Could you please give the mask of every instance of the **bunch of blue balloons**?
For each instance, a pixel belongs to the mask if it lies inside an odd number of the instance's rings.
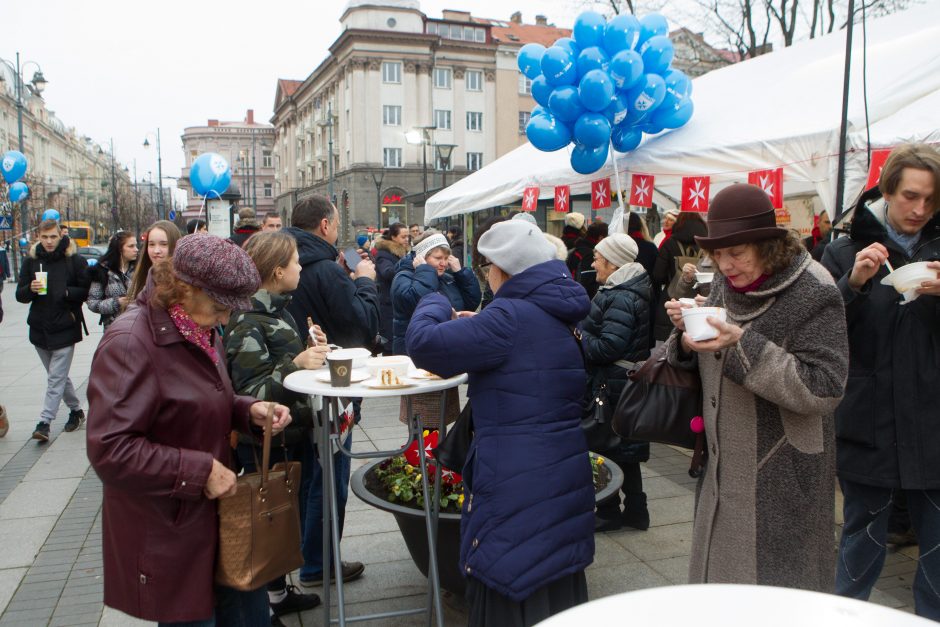
[[[692,117],[691,80],[681,71],[670,67],[674,54],[674,47],[668,36],[668,23],[662,15],[654,13],[639,19],[632,15],[619,15],[608,21],[600,14],[589,11],[579,15],[574,23],[573,38],[563,36],[547,48],[539,44],[529,43],[520,49],[517,59],[519,70],[531,80],[531,93],[536,102],[526,129],[527,139],[540,151],[555,151],[575,143],[571,156],[571,166],[578,173],[589,174],[598,170],[606,163],[611,145],[619,152],[628,152],[639,146],[644,133],[653,134],[683,126]]]
[[[10,150],[3,154],[2,160],[0,160],[0,173],[9,186],[8,193],[10,201],[15,202],[19,202],[26,199],[30,193],[27,184],[19,180],[26,174],[28,164],[25,156],[20,151]]]
[[[216,153],[203,153],[197,157],[190,169],[190,181],[193,189],[199,196],[220,198],[222,194],[226,192],[231,182],[232,174],[229,164],[224,157]]]

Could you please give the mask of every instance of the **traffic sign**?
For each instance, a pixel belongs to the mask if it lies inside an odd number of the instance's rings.
[[[9,217],[5,216],[0,216],[0,231],[12,231],[12,221]]]
[[[176,217],[176,213],[174,210],[170,210],[172,211],[169,211],[168,217],[170,221],[174,221]]]

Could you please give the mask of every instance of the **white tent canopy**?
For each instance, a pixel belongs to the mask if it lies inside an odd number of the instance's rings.
[[[526,187],[539,186],[541,198],[552,198],[555,185],[569,184],[573,195],[589,193],[591,181],[614,175],[614,156],[624,189],[628,189],[630,173],[654,174],[657,189],[678,198],[683,176],[710,175],[713,194],[728,183],[746,181],[748,171],[784,166],[784,194],[817,193],[831,214],[834,208],[844,66],[845,30],[708,73],[694,80],[692,96],[696,109],[692,120],[683,128],[652,137],[631,153],[614,153],[602,169],[590,175],[578,175],[569,165],[570,148],[547,154],[527,143],[428,199],[425,210],[428,221],[519,201]],[[872,148],[889,147],[905,141],[940,141],[940,0],[929,0],[926,4],[867,23],[867,83],[869,128]],[[862,30],[859,24],[855,31],[849,107],[849,154],[847,158],[845,200],[856,198],[867,178],[867,165],[862,60]]]

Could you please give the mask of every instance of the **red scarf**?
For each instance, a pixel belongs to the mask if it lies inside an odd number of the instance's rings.
[[[185,340],[191,343],[199,348],[209,356],[216,366],[219,362],[219,356],[213,345],[213,329],[199,326],[184,309],[181,305],[177,303],[169,307],[168,312],[171,319],[178,330]]]
[[[733,291],[739,293],[746,293],[755,291],[772,276],[767,274],[762,274],[760,277],[750,284],[746,286],[738,288],[731,284],[731,282],[726,279],[728,287]]]

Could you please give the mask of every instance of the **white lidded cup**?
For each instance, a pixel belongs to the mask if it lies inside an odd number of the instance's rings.
[[[698,307],[694,308],[682,308],[682,318],[686,330],[685,332],[692,341],[701,341],[713,339],[718,336],[718,330],[707,322],[707,318],[714,317],[722,321],[726,321],[727,317],[727,312],[725,308],[717,307]]]

